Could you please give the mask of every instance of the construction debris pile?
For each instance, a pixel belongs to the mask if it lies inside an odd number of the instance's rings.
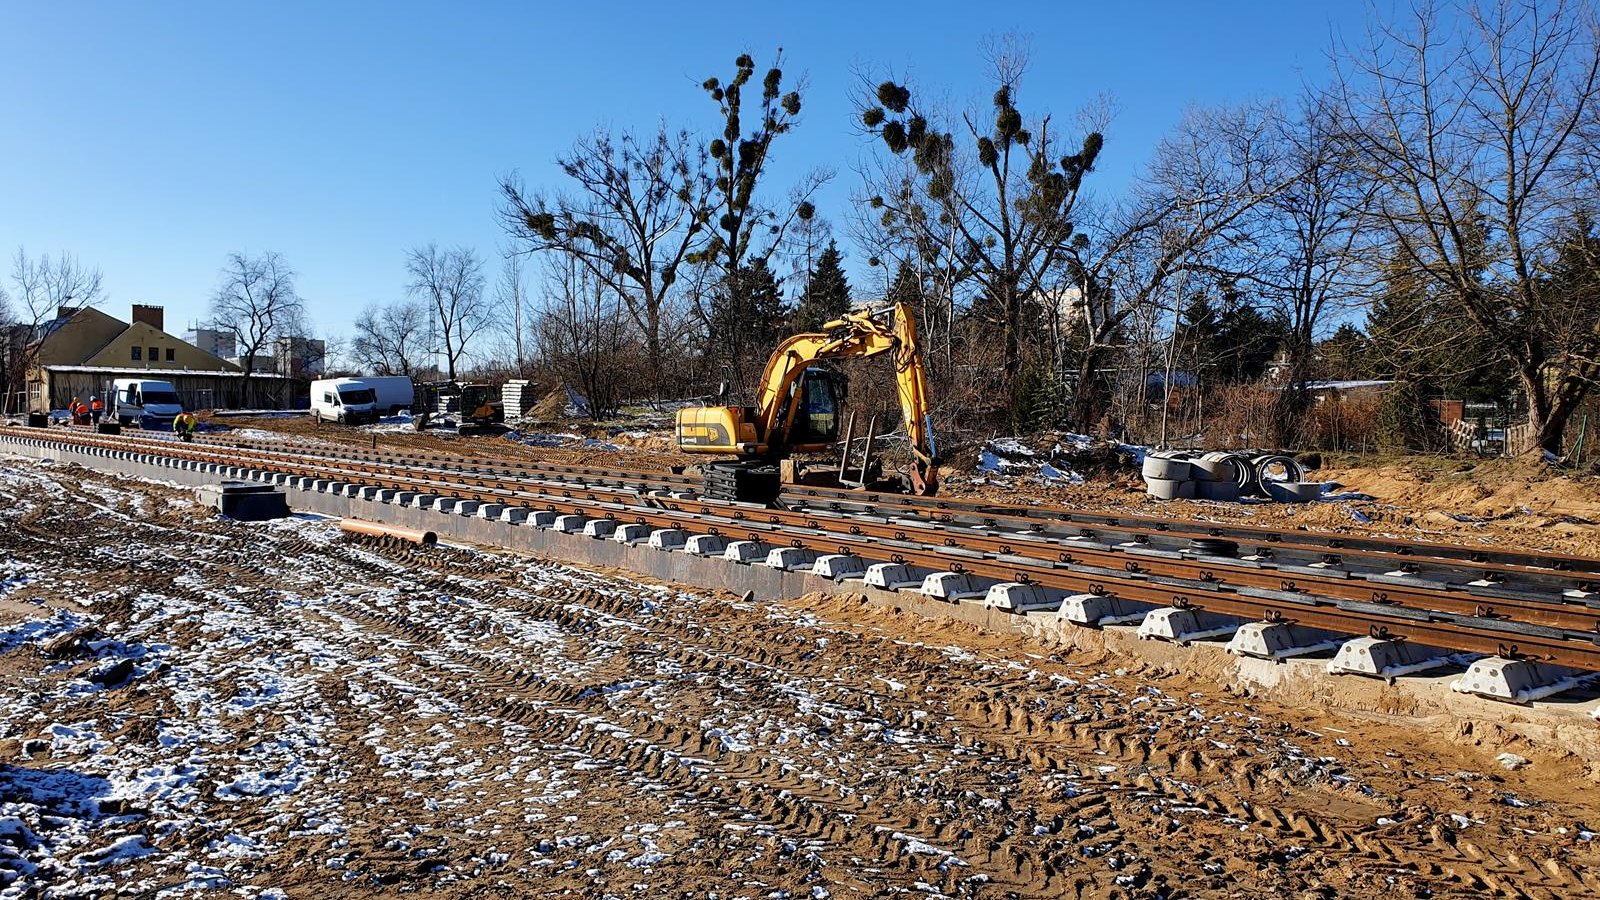
[[[1306,481],[1304,469],[1292,456],[1263,451],[1169,451],[1153,451],[1146,455],[1141,470],[1148,494],[1157,500],[1200,499],[1235,502],[1247,497],[1263,498],[1278,502],[1300,503],[1316,500],[1324,494],[1326,484]]]

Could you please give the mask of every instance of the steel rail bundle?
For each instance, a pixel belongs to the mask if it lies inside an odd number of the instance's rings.
[[[803,489],[814,501],[770,509],[698,498],[686,492],[690,479],[669,475],[631,476],[574,467],[479,462],[467,459],[334,447],[211,441],[189,445],[152,437],[106,436],[65,430],[13,432],[4,437],[111,450],[131,450],[178,459],[529,508],[756,541],[775,547],[792,547],[1009,582],[1022,582],[1076,594],[1100,594],[1154,607],[1179,606],[1249,620],[1283,621],[1340,633],[1402,636],[1420,644],[1461,651],[1523,657],[1600,672],[1600,600],[1580,585],[1557,592],[1506,588],[1489,579],[1455,586],[1402,574],[1362,572],[1330,565],[1281,565],[1269,560],[1213,556],[1134,543],[1119,545],[1048,533],[1034,517],[1009,515],[1026,507],[1006,507],[1005,519],[1032,523],[1032,531],[884,514],[901,508],[853,493],[838,501]],[[1577,570],[1537,569],[1527,553],[1514,568],[1536,570],[1543,578],[1583,585]],[[995,510],[993,506],[972,504],[966,510]]]

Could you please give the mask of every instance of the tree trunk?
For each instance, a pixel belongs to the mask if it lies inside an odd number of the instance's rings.
[[[1289,448],[1297,441],[1300,422],[1310,404],[1310,398],[1306,386],[1309,379],[1313,352],[1311,342],[1307,336],[1299,335],[1291,338],[1287,351],[1289,356],[1286,378],[1273,409],[1272,435],[1275,446],[1279,448]]]
[[[256,355],[255,351],[251,350],[243,357],[244,369],[240,384],[240,396],[237,401],[242,408],[250,408],[249,391]]]
[[[651,303],[647,309],[647,352],[651,389],[655,395],[650,399],[659,399],[664,395],[663,378],[663,351],[660,333],[661,329],[659,305]]]
[[[1564,438],[1565,432],[1585,393],[1582,376],[1569,376],[1551,396],[1537,373],[1521,376],[1529,403],[1529,418],[1530,434],[1527,444],[1519,450],[1523,455],[1542,455],[1547,453],[1560,458],[1564,453]]]
[[[1078,375],[1073,407],[1073,419],[1078,429],[1085,434],[1092,434],[1104,410],[1103,395],[1095,373],[1102,353],[1102,347],[1091,343],[1085,348],[1078,367]]]

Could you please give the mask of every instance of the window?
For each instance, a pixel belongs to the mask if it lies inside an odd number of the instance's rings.
[[[131,359],[134,361],[142,361],[142,348],[138,346],[133,346],[131,349]]]
[[[175,362],[175,348],[167,348],[165,351],[165,360],[168,362]]]
[[[154,362],[159,360],[159,348],[152,345],[149,349],[148,360]]]

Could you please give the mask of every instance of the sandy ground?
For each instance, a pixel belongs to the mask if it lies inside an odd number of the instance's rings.
[[[427,896],[720,897],[972,896],[1571,897],[1600,893],[1600,801],[1579,760],[1544,754],[1513,772],[1457,736],[1248,700],[1195,676],[1132,674],[1103,659],[834,599],[742,602],[511,555],[458,547],[416,548],[341,536],[325,519],[233,524],[192,505],[188,492],[61,467],[0,460],[0,777],[0,897],[91,897],[117,888],[129,896],[363,897],[409,890]]]

